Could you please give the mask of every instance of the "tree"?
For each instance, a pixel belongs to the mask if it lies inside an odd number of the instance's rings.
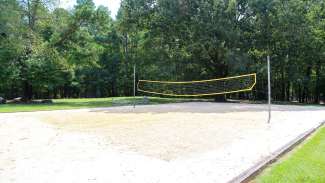
[[[67,10],[57,7],[55,0],[3,0],[0,4],[0,77],[3,81],[0,85],[0,95],[10,98],[22,96],[26,101],[37,98],[127,96],[132,94],[133,67],[136,63],[138,70],[136,78],[158,80],[196,80],[230,76],[253,72],[258,72],[258,82],[255,90],[251,93],[228,95],[232,98],[265,100],[267,83],[265,58],[270,53],[272,62],[272,70],[273,100],[280,100],[319,103],[325,95],[324,57],[325,23],[325,3],[321,0],[193,0],[123,0],[116,20],[111,19],[109,10],[102,6],[96,7],[92,0],[78,0],[73,9]]]

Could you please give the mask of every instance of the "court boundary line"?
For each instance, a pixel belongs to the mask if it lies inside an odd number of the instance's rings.
[[[275,162],[289,152],[299,145],[301,144],[309,137],[322,127],[325,126],[325,121],[321,121],[317,126],[312,128],[301,134],[297,137],[282,147],[277,150],[273,153],[267,157],[243,172],[228,182],[231,183],[247,183],[251,181],[255,178],[264,170],[270,165]]]

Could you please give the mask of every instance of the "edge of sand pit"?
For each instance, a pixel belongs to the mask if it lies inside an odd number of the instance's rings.
[[[253,166],[236,177],[230,181],[228,182],[231,183],[247,183],[249,182],[256,177],[259,173],[265,169],[271,164],[275,162],[281,157],[293,149],[300,144],[311,135],[320,128],[325,125],[325,121],[321,122],[315,127],[301,134],[293,140],[277,150],[273,153]]]
[[[132,109],[134,108],[132,104],[128,105],[121,105],[102,107],[91,107],[77,108],[59,109],[38,110],[30,111],[23,111],[5,112],[0,112],[0,116],[2,114],[14,114],[25,113],[44,112],[64,112],[69,111],[67,112],[74,111],[90,111],[105,110],[119,108],[121,107],[128,108],[128,107]],[[197,103],[204,102],[206,101],[190,101],[188,102],[184,101],[184,102],[166,103],[147,104],[144,104],[136,105],[136,107],[149,106],[167,105],[174,104],[183,104],[192,103],[199,102]],[[209,102],[209,101],[207,102],[212,103],[214,102]]]

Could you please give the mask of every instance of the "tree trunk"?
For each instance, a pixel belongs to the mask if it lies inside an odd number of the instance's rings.
[[[306,81],[304,82],[303,93],[303,102],[309,102],[309,89],[310,79],[312,68],[311,66],[308,66],[306,72]]]
[[[287,82],[286,95],[286,101],[291,101],[291,95],[290,94],[291,84],[289,80]]]
[[[283,102],[286,98],[286,86],[285,82],[286,84],[285,77],[285,72],[283,64],[281,67],[281,99]]]
[[[226,95],[218,95],[214,97],[214,101],[217,102],[226,102],[227,100],[226,99]]]
[[[316,65],[316,81],[315,90],[314,103],[319,104],[320,100],[320,73],[321,63],[318,61]]]
[[[303,102],[302,98],[301,85],[299,82],[298,87],[298,99],[299,103],[302,103]]]
[[[30,81],[26,80],[23,82],[23,101],[30,101],[32,98],[33,94],[32,89],[32,85],[28,82]]]
[[[227,76],[228,75],[228,71],[227,66],[225,63],[220,63],[216,69],[216,73],[215,73],[218,78],[222,78]],[[227,98],[226,100],[226,96],[225,94],[223,95],[218,95],[214,97],[214,101],[217,102],[226,102]],[[226,91],[226,88],[224,88],[224,91]],[[218,63],[218,61],[214,62],[217,63]]]

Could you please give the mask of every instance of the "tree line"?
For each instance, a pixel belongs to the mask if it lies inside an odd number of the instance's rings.
[[[186,81],[231,76],[255,72],[257,73],[257,85],[253,92],[227,96],[229,97],[244,99],[265,100],[267,96],[267,77],[266,56],[271,55],[272,87],[272,99],[282,101],[297,101],[303,103],[318,103],[325,98],[325,2],[321,0],[122,0],[117,17],[113,19],[107,7],[101,6],[96,7],[92,0],[78,0],[72,9],[59,8],[57,0],[0,0],[0,96],[8,98],[22,97],[26,100],[41,98],[97,97],[120,96],[129,96],[133,94],[133,65],[137,68],[136,79],[142,79]]]

